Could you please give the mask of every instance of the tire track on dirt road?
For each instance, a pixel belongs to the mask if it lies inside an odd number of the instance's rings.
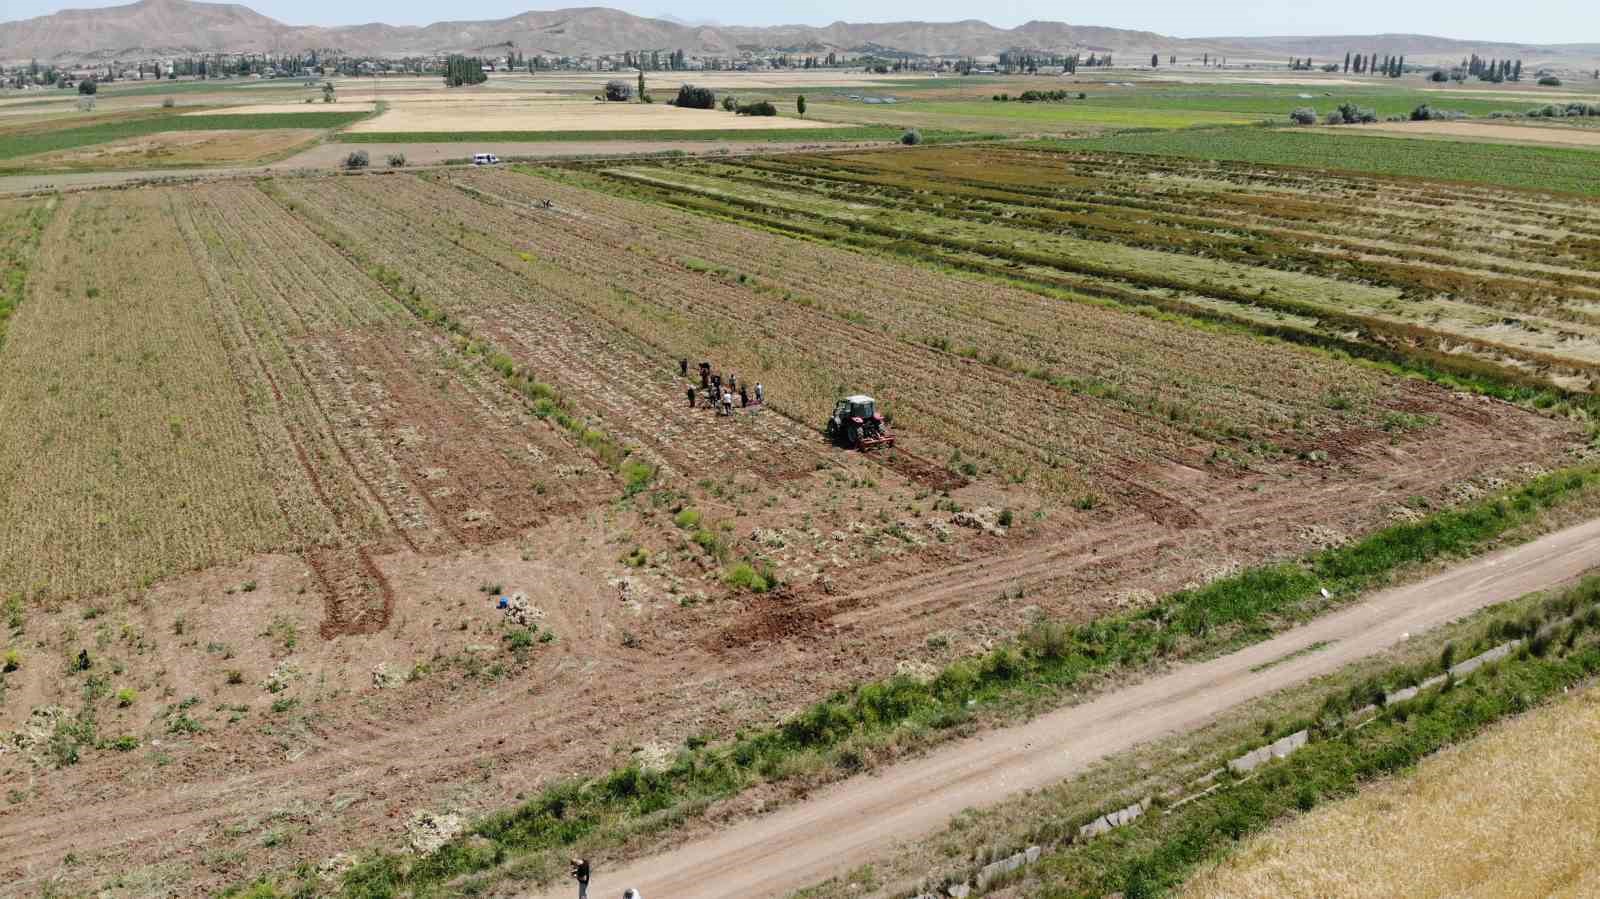
[[[1097,760],[1168,735],[1195,729],[1232,707],[1329,672],[1484,607],[1572,580],[1594,565],[1600,545],[1599,518],[1475,560],[1417,583],[1380,592],[1363,602],[1227,656],[1187,666],[1086,703],[1048,714],[1022,726],[989,732],[871,776],[858,777],[818,792],[811,800],[613,871],[599,871],[592,884],[601,895],[634,885],[651,894],[705,898],[780,896],[869,862],[899,842],[931,832],[967,807],[990,805],[1005,796],[1050,785],[1077,774]],[[1320,642],[1329,644],[1323,651],[1287,658]]]

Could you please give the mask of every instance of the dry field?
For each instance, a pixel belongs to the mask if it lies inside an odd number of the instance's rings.
[[[785,116],[769,117],[735,115],[721,110],[686,110],[666,104],[612,103],[597,100],[510,98],[492,92],[391,100],[388,111],[350,127],[351,132],[431,133],[465,131],[494,132],[760,130],[818,127],[813,123]]]
[[[184,115],[246,115],[334,111],[339,112],[372,112],[375,108],[375,102],[358,100],[350,101],[341,100],[332,105],[321,102],[321,97],[319,93],[311,103],[295,102],[249,103],[244,104],[202,109]],[[229,98],[237,100],[237,94]]]
[[[0,519],[2,651],[20,653],[0,695],[0,777],[16,787],[0,819],[0,879],[26,890],[97,891],[115,874],[169,895],[203,895],[267,870],[402,842],[414,810],[482,815],[552,781],[666,753],[690,737],[768,723],[851,683],[971,654],[1043,613],[1078,621],[1247,565],[1319,547],[1563,463],[1585,434],[1563,418],[1401,377],[1314,349],[849,249],[616,195],[678,169],[468,171],[292,178],[72,195],[51,218],[0,363]],[[1111,180],[1085,177],[1080,201],[1043,197],[1063,175],[1060,158],[995,151],[993,174],[1038,185],[1037,208],[1093,232],[1198,206],[1195,196],[1088,201]],[[901,449],[869,458],[824,447],[817,432],[835,394],[873,391],[894,416]],[[766,389],[767,407],[723,419],[687,403],[677,360],[704,360]],[[805,173],[725,171],[724,185],[811,178],[818,198],[835,203],[834,167],[899,169],[915,154],[808,159]],[[999,193],[953,178],[940,187],[948,210],[991,210],[996,242],[1033,233]],[[1165,184],[1193,185],[1246,229],[1261,189],[1180,171]],[[509,626],[490,595],[522,590],[543,617]],[[741,562],[777,576],[780,589],[750,593],[725,579]],[[1156,252],[1168,272],[1220,257]],[[846,214],[872,215],[885,193],[870,185]],[[1273,285],[1326,275],[1250,268]],[[1407,196],[1396,205],[1421,220],[1430,207]],[[1506,205],[1506,228],[1534,214]]]
[[[284,157],[316,140],[321,132],[305,129],[168,132],[9,160],[8,165],[14,168],[44,171],[63,171],[233,164],[243,165]]]
[[[1600,129],[1526,124],[1504,124],[1470,121],[1426,121],[1422,122],[1385,123],[1359,126],[1360,132],[1408,137],[1433,137],[1478,142],[1521,143],[1600,148]]]
[[[1499,726],[1478,738],[1423,762],[1414,773],[1367,788],[1357,797],[1324,807],[1244,843],[1232,856],[1197,873],[1182,894],[1186,898],[1259,897],[1580,897],[1600,894],[1600,813],[1593,800],[1600,791],[1600,757],[1593,751],[1600,734],[1600,691],[1591,688],[1564,701]]]

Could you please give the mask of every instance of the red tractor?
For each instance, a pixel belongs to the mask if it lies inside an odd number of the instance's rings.
[[[839,400],[825,430],[826,439],[833,445],[847,449],[866,451],[893,446],[896,439],[889,432],[883,416],[876,411],[874,398],[863,395],[856,395]]]

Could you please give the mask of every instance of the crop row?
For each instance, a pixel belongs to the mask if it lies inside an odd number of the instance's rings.
[[[606,173],[662,200],[853,241],[867,241],[985,271],[996,266],[1061,287],[1124,301],[1130,289],[1159,296],[1135,300],[1169,308],[1232,307],[1238,317],[1257,309],[1318,320],[1324,335],[1360,330],[1372,344],[1403,345],[1441,368],[1469,365],[1451,356],[1458,350],[1559,375],[1589,374],[1600,360],[1600,328],[1591,311],[1600,286],[1589,273],[1544,262],[1536,266],[1501,264],[1505,274],[1449,268],[1442,259],[1398,262],[1402,236],[1391,234],[1388,243],[1336,246],[1336,239],[1215,218],[1116,206],[1079,184],[1047,199],[970,177],[961,169],[978,167],[965,150],[937,150],[924,154],[865,154],[758,162],[747,165],[699,163],[608,169]],[[863,172],[878,158],[926,159],[921,182],[901,171],[879,184]],[[1048,154],[1027,154],[1047,182],[1057,162]],[[1116,198],[1128,182],[1106,180],[1094,192]],[[1182,198],[1190,209],[1205,208],[1194,196]]]
[[[141,584],[176,571],[198,568],[286,544],[291,528],[274,500],[270,470],[257,453],[244,397],[232,388],[227,354],[216,338],[211,302],[168,209],[169,195],[155,192],[79,195],[68,199],[48,229],[23,308],[14,319],[0,365],[0,417],[7,431],[0,452],[0,594],[66,595]]]

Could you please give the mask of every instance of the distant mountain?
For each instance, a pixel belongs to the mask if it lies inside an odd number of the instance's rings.
[[[186,0],[142,0],[131,5],[85,10],[68,10],[37,18],[0,23],[0,60],[14,62],[32,59],[61,62],[222,52],[285,52],[316,49],[366,55],[391,56],[457,52],[496,52],[514,48],[525,54],[566,55],[617,53],[627,50],[683,50],[691,56],[728,55],[747,50],[775,50],[819,55],[834,51],[991,58],[1008,49],[1053,52],[1114,52],[1132,63],[1152,53],[1189,59],[1205,54],[1274,61],[1296,55],[1331,60],[1349,51],[1403,54],[1418,62],[1451,60],[1473,53],[1490,57],[1519,57],[1532,66],[1559,61],[1587,67],[1600,57],[1600,44],[1540,46],[1455,40],[1419,35],[1177,39],[1151,32],[1035,21],[1007,30],[974,19],[957,22],[836,23],[826,26],[733,27],[663,18],[649,19],[602,7],[529,12],[496,21],[448,21],[425,26],[394,26],[378,23],[330,28],[286,25],[238,4],[197,3]]]

